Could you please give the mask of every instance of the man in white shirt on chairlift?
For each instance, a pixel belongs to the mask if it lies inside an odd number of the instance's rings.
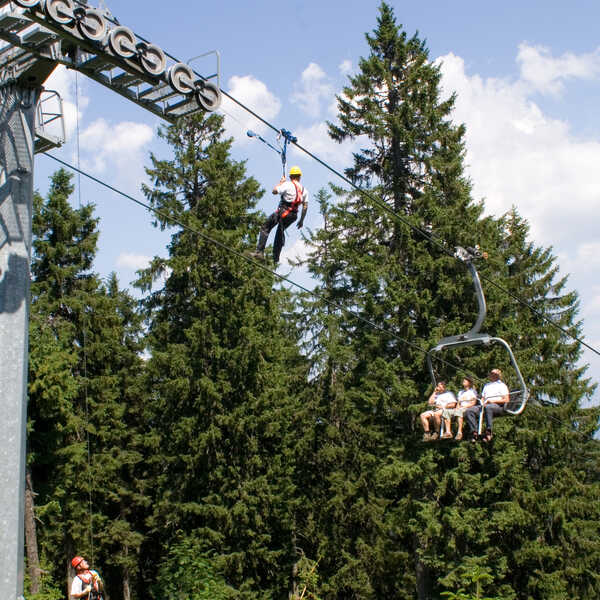
[[[489,382],[484,386],[481,396],[481,404],[467,409],[465,413],[465,418],[472,432],[472,441],[478,440],[478,422],[480,413],[483,406],[486,429],[482,437],[482,441],[489,442],[492,440],[492,426],[494,417],[503,414],[509,401],[510,395],[508,388],[502,380],[502,373],[500,369],[494,367],[489,374]]]

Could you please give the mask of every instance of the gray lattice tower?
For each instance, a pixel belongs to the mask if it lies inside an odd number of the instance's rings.
[[[2,272],[0,283],[0,386],[2,397],[2,412],[0,423],[0,598],[13,599],[23,593],[23,503],[18,500],[24,497],[24,485],[28,324],[33,176],[33,147],[35,112],[40,89],[23,87],[19,82],[0,88],[0,265]]]

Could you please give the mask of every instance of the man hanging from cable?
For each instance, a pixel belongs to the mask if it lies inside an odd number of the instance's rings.
[[[270,231],[277,226],[273,250],[273,256],[275,264],[279,263],[280,254],[285,242],[285,231],[297,218],[298,208],[302,203],[302,211],[300,219],[296,226],[302,229],[308,206],[308,192],[300,182],[302,174],[300,167],[294,166],[289,170],[289,182],[286,178],[284,173],[280,181],[273,189],[272,194],[281,196],[277,210],[268,217],[261,228],[257,248],[251,255],[256,258],[264,258],[264,252]]]

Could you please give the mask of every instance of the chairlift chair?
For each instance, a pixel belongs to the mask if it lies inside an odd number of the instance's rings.
[[[528,390],[511,347],[504,339],[479,332],[485,319],[486,313],[486,302],[478,273],[473,263],[476,258],[487,258],[487,256],[478,246],[474,248],[455,247],[455,256],[466,264],[471,275],[475,289],[479,310],[477,320],[471,329],[466,333],[442,338],[427,354],[427,363],[434,389],[438,382],[435,370],[433,366],[433,356],[446,350],[469,346],[489,346],[493,344],[498,344],[508,356],[519,385],[513,390],[509,390],[509,401],[505,406],[505,414],[518,415],[524,411],[529,395]],[[480,410],[479,433],[481,435],[484,411]]]

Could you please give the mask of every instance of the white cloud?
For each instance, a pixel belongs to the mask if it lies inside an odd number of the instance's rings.
[[[600,286],[594,286],[593,289],[594,295],[589,303],[586,304],[586,313],[588,317],[594,316],[597,318],[600,314]],[[600,344],[597,346],[600,347]]]
[[[299,144],[307,148],[320,159],[331,164],[338,169],[347,167],[352,164],[352,153],[358,149],[359,145],[359,140],[349,140],[339,143],[331,139],[328,133],[328,125],[324,122],[320,122],[304,128],[299,128],[294,132],[297,135]],[[292,156],[300,157],[299,151],[293,147]]]
[[[87,152],[82,162],[86,169],[90,169],[96,172],[105,172],[109,164],[122,172],[128,172],[137,171],[142,161],[142,150],[152,140],[153,134],[152,128],[144,123],[128,122],[123,122],[112,124],[101,117],[89,125],[80,135],[80,145],[82,150]]]
[[[578,140],[570,131],[568,123],[548,116],[528,97],[533,88],[522,80],[512,81],[467,75],[463,59],[450,53],[442,58],[443,88],[448,92],[456,90],[458,94],[454,116],[455,121],[465,123],[467,127],[466,139],[468,171],[473,181],[475,198],[485,197],[487,213],[501,214],[514,204],[529,221],[534,239],[546,245],[573,245],[575,241],[573,233],[578,232],[578,240],[587,239],[595,229],[590,214],[597,214],[600,207],[600,179],[597,166],[600,162],[600,141]]]
[[[333,87],[326,74],[318,64],[314,63],[310,63],[306,69],[302,72],[300,83],[295,84],[293,93],[291,97],[291,101],[299,106],[302,111],[314,118],[318,117],[320,113],[322,101],[330,101],[334,91]]]
[[[228,91],[231,95],[265,119],[270,121],[278,115],[281,108],[281,102],[267,87],[263,82],[250,75],[244,76],[232,76],[228,82]],[[238,143],[242,144],[249,140],[246,134],[250,130],[263,135],[267,129],[264,124],[226,97],[224,97],[220,108],[225,115],[224,125],[228,136],[234,137]]]
[[[521,80],[533,86],[534,90],[547,94],[558,95],[564,90],[564,79],[578,78],[583,79],[596,79],[600,74],[600,48],[592,53],[578,55],[568,52],[559,57],[553,57],[548,48],[541,46],[531,46],[522,42],[519,47],[517,60],[520,64],[521,74]]]
[[[600,242],[596,241],[592,241],[590,242],[586,242],[580,245],[577,250],[577,263],[580,265],[584,265],[588,268],[600,268]],[[600,286],[596,286],[599,294],[600,294]]]
[[[148,267],[152,257],[146,255],[123,252],[117,258],[116,264],[118,268],[127,269],[134,271],[140,270]]]
[[[352,60],[346,59],[339,65],[339,70],[342,75],[348,75],[352,72],[353,68]]]
[[[310,248],[306,244],[302,238],[298,238],[291,246],[284,246],[281,255],[281,262],[287,261],[289,265],[290,260],[296,261],[299,260],[304,260],[307,258]],[[287,238],[287,232],[286,235]]]

